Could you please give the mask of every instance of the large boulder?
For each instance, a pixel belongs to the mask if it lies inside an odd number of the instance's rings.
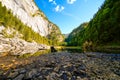
[[[11,55],[20,55],[28,53],[33,53],[38,52],[36,51],[43,49],[41,50],[45,49],[49,49],[50,47],[46,45],[40,44],[35,43],[37,42],[27,42],[24,40],[17,38],[6,38],[0,37],[0,53],[5,53],[6,52],[10,54]]]

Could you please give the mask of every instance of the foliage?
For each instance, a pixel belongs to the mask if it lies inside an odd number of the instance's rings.
[[[99,10],[90,22],[85,33],[86,39],[87,40],[93,41],[95,44],[106,44],[115,42],[119,42],[120,40],[119,33],[120,35],[120,22],[119,24],[120,20],[120,15],[119,17],[120,11],[120,7],[119,9],[120,1],[118,0],[115,1],[111,0],[106,0],[104,4],[102,6],[100,10],[99,8]],[[87,36],[88,35],[90,36]]]
[[[86,28],[83,28],[81,27],[83,24],[76,29],[74,30],[73,31],[70,35],[70,37],[72,33],[72,36],[70,40],[68,42],[69,45],[79,46],[86,42],[86,41],[88,42],[92,41],[90,42],[93,42],[94,45],[107,45],[112,43],[116,43],[117,46],[117,43],[120,43],[120,9],[119,4],[120,6],[120,0],[105,0],[104,4],[101,7],[98,11],[94,16],[92,20],[91,20]],[[75,36],[74,34],[75,32]]]
[[[81,25],[72,31],[72,34],[71,32],[66,40],[67,43],[68,41],[68,45],[71,46],[81,46],[84,40],[84,33],[86,28],[88,24],[88,22],[82,24]]]
[[[52,41],[52,42],[49,43],[52,45],[61,45],[65,42],[63,42],[64,36],[62,35],[60,30],[58,26],[57,28],[57,25],[53,24],[50,22],[51,24],[50,28],[52,26],[51,30],[49,35],[47,35],[48,39]]]

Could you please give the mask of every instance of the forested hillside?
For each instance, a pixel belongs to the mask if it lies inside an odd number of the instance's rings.
[[[94,16],[92,20],[91,19],[87,27],[84,28],[82,27],[83,23],[81,26],[74,30],[73,31],[71,34],[74,34],[75,33],[75,36],[73,37],[72,38],[69,42],[68,44],[70,45],[74,45],[81,46],[82,44],[87,42],[88,43],[90,42],[91,44],[96,45],[120,45],[120,9],[119,4],[120,6],[120,0],[105,0],[104,4],[101,7],[98,11]],[[79,32],[77,32],[76,33],[76,29],[78,31],[79,28]]]
[[[84,40],[84,32],[87,26],[88,26],[88,22],[82,24],[71,32],[66,40],[67,43],[68,41],[68,45],[71,46],[81,46]]]

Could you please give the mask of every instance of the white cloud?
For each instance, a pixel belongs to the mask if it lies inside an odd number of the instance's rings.
[[[57,5],[56,1],[54,0],[49,0],[49,2],[55,5]]]
[[[53,2],[53,0],[49,0],[49,2]]]
[[[60,12],[64,10],[64,7],[62,6],[57,5],[55,8],[56,13],[57,12]]]
[[[49,2],[55,6],[57,6],[53,9],[55,10],[53,11],[60,12],[64,10],[64,6],[60,6],[62,5],[57,4],[55,0],[48,0]]]
[[[51,2],[55,5],[57,5],[57,3],[55,1]]]
[[[76,0],[67,0],[68,5],[69,4],[73,4]]]
[[[61,11],[65,9],[62,5],[61,7]]]
[[[57,7],[56,5],[55,11],[58,12],[60,8],[59,4]]]

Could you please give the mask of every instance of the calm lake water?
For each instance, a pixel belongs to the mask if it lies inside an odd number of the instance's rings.
[[[65,52],[74,53],[72,54],[77,53],[83,53],[84,51],[79,47],[66,47],[62,48],[55,48],[56,50],[55,51],[47,50],[41,50],[33,54],[25,54],[19,57],[26,57],[24,58],[28,57],[33,56],[38,56],[44,54],[48,54],[56,52],[56,53],[59,52]],[[98,51],[100,50],[96,51],[93,52],[96,52],[101,53],[114,54],[120,54],[120,52],[119,52],[115,50],[110,51],[108,50],[104,50]]]

